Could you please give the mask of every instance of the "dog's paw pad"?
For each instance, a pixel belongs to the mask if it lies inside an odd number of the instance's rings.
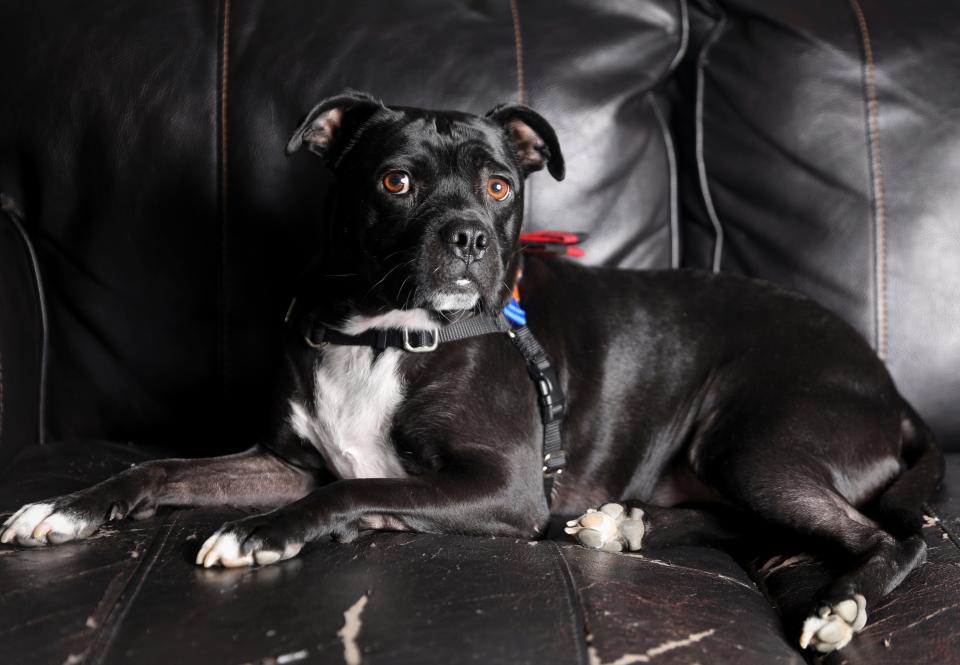
[[[50,544],[60,544],[79,538],[84,538],[92,534],[95,529],[89,522],[66,512],[58,511],[54,503],[37,503],[26,505],[6,520],[0,530],[0,543],[6,544],[15,543],[22,546],[40,546]]]
[[[801,649],[809,647],[821,653],[828,653],[842,648],[848,644],[856,633],[863,629],[866,624],[867,616],[865,608],[865,598],[859,593],[850,598],[845,599],[830,605],[823,605],[804,621],[800,638]]]
[[[643,510],[634,507],[628,515],[623,505],[616,503],[608,503],[597,509],[590,509],[581,517],[567,522],[566,533],[574,536],[584,546],[605,551],[617,552],[625,549],[634,551],[640,549],[645,528],[643,522]]]

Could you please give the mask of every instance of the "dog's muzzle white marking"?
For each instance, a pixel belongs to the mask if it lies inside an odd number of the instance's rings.
[[[474,307],[479,299],[479,295],[475,292],[469,293],[445,293],[441,292],[432,297],[431,302],[431,306],[438,311],[447,311],[468,310]]]

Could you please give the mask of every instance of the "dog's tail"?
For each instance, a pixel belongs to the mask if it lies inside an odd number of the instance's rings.
[[[884,528],[898,538],[903,538],[918,532],[922,526],[924,506],[944,478],[944,457],[932,430],[905,400],[901,418],[902,456],[907,467],[881,495],[875,503],[871,511]]]

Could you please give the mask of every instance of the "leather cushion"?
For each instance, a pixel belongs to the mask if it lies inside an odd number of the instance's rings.
[[[95,538],[54,548],[18,549],[0,545],[0,616],[8,617],[4,630],[4,662],[60,665],[72,655],[104,663],[237,662],[261,662],[303,652],[312,661],[341,662],[344,646],[337,633],[344,625],[344,612],[367,595],[357,641],[364,663],[444,664],[459,661],[576,664],[614,661],[631,653],[676,662],[711,662],[802,663],[782,633],[775,613],[747,576],[728,555],[708,548],[678,548],[639,556],[610,554],[583,549],[566,538],[531,543],[514,539],[402,533],[370,533],[349,544],[312,543],[294,560],[270,567],[238,570],[199,569],[191,562],[203,540],[223,522],[240,514],[229,510],[163,511],[149,521],[112,523]],[[27,450],[0,475],[0,511],[9,512],[24,502],[39,500],[79,488],[161,452],[121,444],[77,441]]]
[[[680,80],[684,99],[678,129],[684,213],[684,262],[688,265],[734,271],[775,280],[810,294],[851,322],[886,358],[897,383],[950,448],[960,448],[960,412],[954,406],[960,391],[960,309],[955,304],[960,285],[960,237],[956,231],[960,169],[960,93],[948,63],[960,60],[960,44],[954,27],[960,22],[960,7],[932,0],[904,3],[895,0],[817,1],[805,3],[802,12],[790,0],[700,0],[691,8],[692,41]]]
[[[776,561],[762,555],[765,533],[745,547],[746,559],[754,558],[753,575],[782,615],[783,621],[748,575],[728,554],[710,548],[680,547],[627,555],[597,552],[573,545],[554,524],[555,539],[533,543],[511,539],[400,533],[366,534],[351,544],[313,543],[294,560],[263,569],[201,570],[191,563],[202,541],[224,521],[241,515],[227,509],[164,511],[148,521],[112,523],[92,539],[55,548],[18,549],[0,545],[0,615],[9,618],[3,629],[5,662],[60,665],[70,657],[94,657],[103,663],[168,663],[212,659],[218,662],[256,662],[304,652],[310,659],[341,662],[344,647],[337,634],[344,624],[343,613],[367,595],[358,642],[365,663],[450,663],[469,655],[479,662],[572,663],[660,660],[674,662],[802,663],[803,658],[795,648],[798,624],[835,564],[791,559],[797,552],[776,552]],[[956,601],[960,576],[960,455],[949,455],[945,487],[930,508],[939,521],[924,529],[930,548],[930,561],[872,610],[865,632],[828,663],[960,664],[960,648],[954,628],[960,616]],[[0,473],[0,511],[79,489],[143,460],[163,455],[161,450],[97,441],[76,441],[27,449]]]

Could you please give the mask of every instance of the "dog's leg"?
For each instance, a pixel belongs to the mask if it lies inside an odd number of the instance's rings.
[[[61,543],[90,536],[104,523],[129,516],[143,518],[150,516],[161,506],[209,506],[222,505],[262,507],[281,505],[302,497],[315,487],[314,476],[306,471],[290,466],[262,448],[257,447],[239,454],[205,459],[171,459],[146,462],[84,490],[68,495],[24,506],[4,522],[0,535],[0,542],[32,546]]]
[[[813,611],[803,624],[800,640],[801,648],[809,646],[821,652],[828,652],[844,647],[856,633],[863,629],[867,620],[867,608],[898,586],[909,573],[925,561],[927,549],[923,537],[916,535],[898,540],[851,506],[838,494],[825,493],[822,503],[825,518],[836,520],[832,527],[826,527],[824,535],[829,536],[859,558],[858,566],[836,580],[823,591]]]
[[[790,471],[804,466],[801,462],[791,466],[781,460],[782,468],[754,466],[753,470],[764,468],[771,472],[757,482],[751,482],[747,474],[752,473],[750,465],[730,465],[736,470],[729,475],[728,496],[736,496],[767,524],[786,528],[795,533],[833,544],[858,559],[856,567],[823,590],[802,627],[800,645],[825,653],[844,647],[866,624],[868,608],[894,588],[925,558],[926,545],[918,535],[899,541],[861,512],[832,487],[828,477],[819,477],[810,472]]]
[[[503,472],[485,475],[475,467],[469,476],[449,473],[424,475],[400,479],[361,479],[341,480],[319,488],[297,502],[268,513],[227,523],[206,541],[198,554],[197,563],[206,567],[219,564],[228,567],[273,563],[297,554],[305,543],[329,536],[344,542],[352,540],[360,528],[377,524],[400,525],[412,531],[526,537],[536,536],[549,517],[540,490],[511,492],[503,486]]]

